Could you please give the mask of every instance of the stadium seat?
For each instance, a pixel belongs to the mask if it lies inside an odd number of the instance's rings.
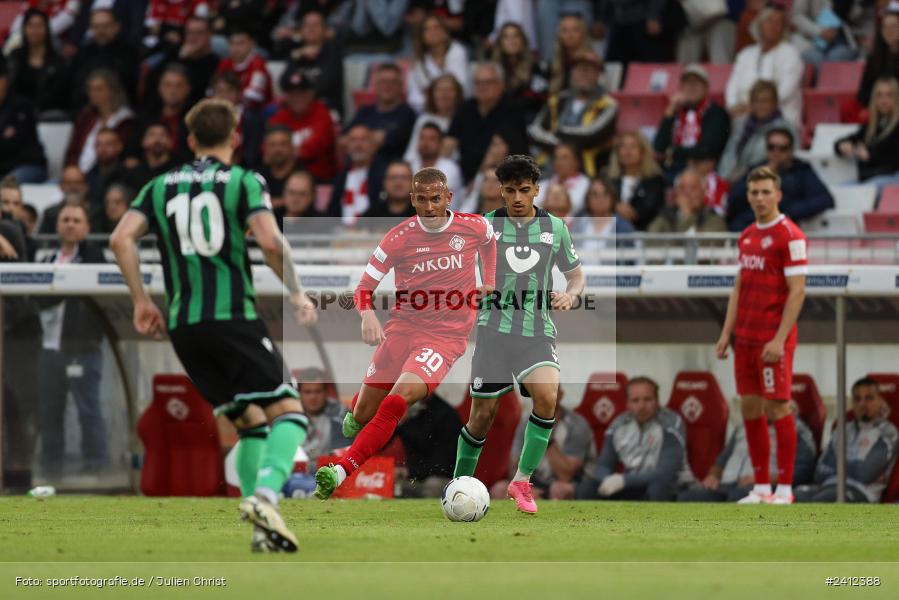
[[[728,63],[724,64],[715,64],[709,63],[701,65],[709,75],[709,95],[711,99],[723,106],[725,105],[725,92],[727,83],[732,73],[733,65]]]
[[[855,98],[856,90],[848,92],[812,89],[803,90],[804,124],[808,131],[813,131],[818,123],[840,123],[840,112],[843,102]]]
[[[877,212],[882,213],[895,214],[899,214],[899,185],[889,185],[882,190],[880,200],[877,206]]]
[[[618,62],[609,62],[603,64],[603,74],[601,77],[601,81],[609,92],[621,90],[624,68],[622,63]]]
[[[678,63],[632,63],[628,64],[623,91],[631,93],[654,94],[672,94],[678,89],[679,79],[682,68]]]
[[[880,392],[886,403],[886,418],[899,429],[899,373],[869,373],[866,375],[879,383]],[[899,461],[897,461],[883,495],[882,502],[887,503],[893,503],[899,501]]]
[[[808,162],[825,185],[836,186],[841,185],[858,180],[858,169],[856,161],[839,157],[833,154],[825,155],[814,155],[810,152],[802,151],[798,151],[797,157]]]
[[[822,436],[826,417],[826,411],[817,386],[811,375],[803,373],[794,373],[791,393],[793,402],[797,404],[799,417],[810,427],[815,439],[816,453],[820,453]]]
[[[867,212],[863,214],[865,233],[895,233],[899,232],[899,214],[895,214],[876,212]],[[888,240],[885,241],[892,243]]]
[[[825,212],[812,219],[808,219],[802,223],[804,230],[808,232],[823,232],[850,236],[854,236],[861,232],[860,220],[857,213],[841,211],[832,209]]]
[[[210,496],[221,495],[225,492],[224,465],[218,435],[218,430],[211,406],[203,398],[186,375],[174,374],[156,374],[153,379],[153,400],[138,421],[137,431],[145,450],[140,487],[145,496]]]
[[[705,371],[681,371],[676,376],[668,403],[666,407],[678,413],[683,417],[687,433],[687,458],[693,474],[698,480],[703,480],[724,446],[728,419],[728,407],[717,381],[712,373]]]
[[[866,185],[846,185],[836,186],[830,185],[828,188],[834,200],[834,210],[842,213],[853,214],[859,214],[868,211],[874,211],[877,198],[877,188],[872,185]]]
[[[43,147],[47,161],[48,179],[53,180],[60,178],[64,161],[65,152],[68,145],[73,126],[71,122],[39,122],[37,126],[38,136]]]
[[[816,156],[834,156],[834,145],[837,140],[852,134],[858,129],[858,125],[853,124],[831,123],[816,123],[815,125],[810,154]]]
[[[617,132],[638,130],[645,128],[657,128],[663,116],[669,99],[664,95],[656,93],[646,93],[616,92],[611,95],[619,102],[619,111],[617,119]]]
[[[820,65],[815,89],[848,93],[854,96],[859,88],[864,68],[864,62],[860,61],[853,61],[849,62],[825,62]]]
[[[276,99],[280,97],[282,93],[280,86],[280,81],[281,75],[285,72],[287,65],[287,61],[278,61],[270,60],[272,61],[267,61],[266,66],[272,80],[273,90]]]
[[[624,373],[616,372],[612,381],[611,374],[597,373],[591,374],[584,391],[581,403],[575,408],[575,412],[585,418],[592,429],[595,446],[597,453],[601,452],[606,429],[615,418],[626,410],[626,392],[627,378]]]
[[[521,403],[514,389],[500,397],[497,415],[480,457],[475,473],[475,477],[482,481],[488,489],[498,481],[509,477],[511,454],[516,432],[521,416]],[[471,397],[467,392],[464,401],[456,409],[463,423],[467,423],[471,409]]]

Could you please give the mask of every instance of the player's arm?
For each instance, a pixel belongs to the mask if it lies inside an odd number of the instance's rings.
[[[354,304],[361,317],[361,329],[363,341],[368,345],[377,346],[387,338],[374,310],[373,296],[376,289],[393,264],[395,248],[387,242],[387,235],[373,252],[358,285],[354,292]],[[382,248],[387,248],[386,253]]]
[[[151,335],[160,338],[164,329],[163,314],[153,302],[144,286],[140,270],[140,259],[136,244],[137,240],[145,234],[148,229],[148,222],[146,216],[137,210],[128,210],[111,235],[109,244],[128,287],[134,306],[133,322],[136,330],[143,335]]]
[[[266,264],[272,269],[288,289],[290,303],[295,311],[297,321],[301,324],[312,324],[318,319],[314,304],[302,289],[294,267],[291,247],[289,243],[279,230],[274,216],[269,210],[253,212],[249,217],[247,223],[256,241],[264,255]]]
[[[735,326],[741,283],[741,279],[739,270],[734,281],[734,286],[729,297],[724,324],[718,341],[716,345],[716,356],[720,359],[726,359],[728,356],[728,348]]]
[[[482,285],[477,289],[483,296],[487,296],[493,293],[495,289],[496,261],[496,239],[493,234],[492,224],[485,218],[484,221],[485,225],[484,238],[478,250],[478,255],[481,265],[481,275]]]
[[[786,276],[786,280],[789,292],[783,311],[780,324],[774,338],[765,345],[762,354],[763,362],[778,362],[783,355],[784,351],[784,344],[790,332],[797,321],[803,305],[805,296],[805,285],[806,279],[805,274]]]
[[[574,298],[582,295],[585,285],[585,279],[579,258],[575,250],[568,228],[563,224],[559,233],[562,237],[559,250],[556,256],[556,263],[565,278],[567,283],[565,293],[551,292],[551,307],[555,310],[569,310],[573,304]]]

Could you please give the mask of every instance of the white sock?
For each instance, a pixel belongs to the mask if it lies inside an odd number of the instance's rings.
[[[261,497],[267,501],[274,506],[278,507],[278,494],[273,490],[269,488],[265,487],[257,487],[254,491],[254,495]]]
[[[529,481],[530,477],[531,476],[523,473],[519,470],[517,470],[515,475],[513,479],[513,482],[522,481]]]
[[[778,484],[776,488],[775,494],[779,497],[787,498],[793,495],[792,490],[792,486],[788,484]]]
[[[753,492],[760,495],[770,495],[772,492],[772,488],[770,484],[755,484],[753,488]]]
[[[337,475],[338,484],[336,485],[340,486],[347,477],[347,475],[344,469],[341,465],[336,465],[335,468]]]

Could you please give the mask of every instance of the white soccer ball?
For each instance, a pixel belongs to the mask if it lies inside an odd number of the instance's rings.
[[[448,519],[455,522],[475,522],[481,520],[486,514],[489,508],[490,501],[489,492],[483,483],[474,477],[462,476],[450,481],[444,488],[441,499],[442,510]]]

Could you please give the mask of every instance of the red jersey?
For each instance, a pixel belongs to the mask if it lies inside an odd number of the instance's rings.
[[[400,321],[416,330],[442,336],[467,337],[475,321],[478,306],[475,294],[477,258],[481,260],[484,284],[494,286],[496,249],[492,228],[488,221],[479,215],[448,211],[450,216],[446,224],[438,230],[427,230],[417,216],[409,218],[393,228],[386,234],[372,254],[354,297],[357,308],[361,311],[372,307],[372,293],[390,269],[394,269],[396,300],[392,320]]]
[[[800,228],[782,213],[776,220],[764,225],[754,223],[745,229],[738,240],[741,286],[738,300],[735,330],[735,343],[765,345],[773,338],[780,324],[788,293],[786,277],[806,274],[808,265],[806,239]],[[796,346],[797,330],[795,324],[784,344],[789,347]]]
[[[300,162],[319,182],[332,180],[337,174],[335,127],[328,108],[320,101],[315,100],[305,113],[298,115],[283,106],[268,120],[269,125],[284,125],[294,132],[293,140]]]
[[[149,28],[159,25],[164,25],[181,28],[189,17],[196,16],[202,18],[210,18],[215,0],[150,0],[147,9],[145,25]]]
[[[240,82],[244,104],[253,107],[263,107],[272,101],[272,81],[264,59],[253,51],[248,58],[242,64],[235,64],[234,60],[229,57],[222,60],[217,69],[216,73],[231,72],[237,76]]]

